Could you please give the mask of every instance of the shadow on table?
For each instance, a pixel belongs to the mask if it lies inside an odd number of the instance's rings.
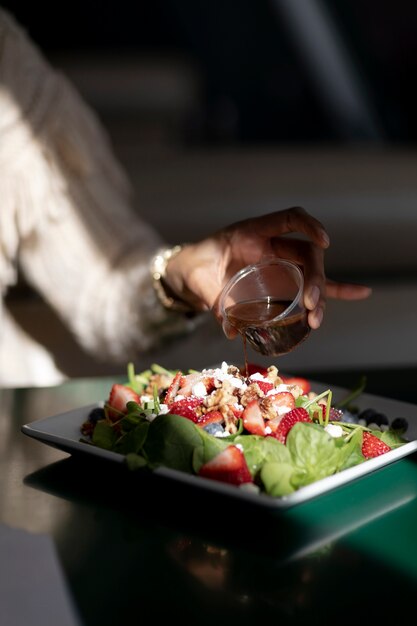
[[[128,472],[124,466],[97,460],[71,457],[50,465],[25,477],[26,485],[57,497],[72,502],[70,517],[59,526],[55,538],[63,567],[85,626],[112,626],[116,623],[140,623],[177,618],[184,625],[238,624],[245,626],[262,619],[282,624],[308,623],[312,626],[336,620],[341,625],[353,623],[359,607],[380,623],[388,616],[399,624],[409,609],[415,580],[365,548],[362,539],[386,519],[391,520],[401,511],[410,518],[416,512],[417,468],[414,455],[334,491],[287,510],[266,509],[213,492],[208,492],[152,474]],[[381,590],[381,581],[389,587],[394,603],[373,603]],[[353,593],[355,599],[344,604],[343,615],[340,611],[340,598]]]
[[[146,526],[150,524],[183,533],[227,547],[236,547],[274,559],[275,564],[289,562],[316,552],[363,526],[417,499],[417,452],[400,463],[394,463],[342,487],[307,502],[284,509],[267,508],[246,500],[232,499],[226,494],[197,488],[193,485],[178,482],[171,478],[146,471],[130,472],[125,466],[101,460],[74,456],[47,466],[25,478],[25,484],[79,504],[86,504],[96,510],[118,511],[133,518],[135,522]]]

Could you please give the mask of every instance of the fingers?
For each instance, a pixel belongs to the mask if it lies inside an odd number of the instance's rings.
[[[325,309],[327,292],[325,275],[324,270],[324,250],[311,242],[292,239],[276,238],[273,243],[275,253],[279,256],[292,260],[303,268],[304,280],[304,305],[308,312],[308,321],[311,328],[316,329],[321,325],[323,318]]]
[[[367,286],[350,283],[343,283],[334,281],[327,279],[326,286],[326,291],[327,297],[336,299],[347,300],[357,300],[364,299],[370,296],[372,292],[371,288]]]
[[[248,220],[246,223],[248,227],[263,237],[272,239],[272,238],[291,233],[302,233],[319,247],[324,249],[328,247],[330,243],[329,236],[323,224],[304,209],[300,207],[294,207],[279,211]]]
[[[330,298],[344,300],[358,300],[365,299],[371,295],[372,291],[371,287],[349,283],[343,283],[327,280],[326,283],[326,298]],[[316,330],[321,325],[325,309],[325,299],[320,297],[316,306],[312,308],[308,315],[308,321],[311,328]],[[305,297],[306,308],[309,308],[307,304],[308,296]],[[316,292],[314,297],[317,297]]]

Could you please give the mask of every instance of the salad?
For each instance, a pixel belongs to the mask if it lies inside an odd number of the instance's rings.
[[[133,364],[128,364],[128,382],[112,384],[107,401],[91,411],[81,428],[83,442],[122,454],[131,470],[146,467],[151,470],[163,466],[278,497],[290,494],[304,486],[385,453],[407,442],[404,436],[407,425],[401,418],[389,424],[387,418],[369,409],[359,413],[346,404],[333,405],[331,389],[317,394],[307,380],[301,377],[282,377],[274,365],[266,368],[250,365],[245,369],[224,362],[218,367],[183,372],[167,369],[156,364],[136,375]]]

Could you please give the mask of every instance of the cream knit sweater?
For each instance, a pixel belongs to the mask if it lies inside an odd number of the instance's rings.
[[[83,347],[100,358],[122,363],[171,336],[189,329],[192,324],[181,316],[164,310],[157,299],[151,280],[149,266],[151,258],[162,243],[157,233],[139,217],[132,207],[128,182],[113,155],[105,134],[94,116],[65,78],[50,67],[40,52],[10,15],[0,8],[0,287],[3,298],[9,286],[16,282],[18,267],[27,280],[58,313]],[[19,328],[7,311],[4,302],[0,302],[0,386],[52,385],[63,379],[50,354]]]

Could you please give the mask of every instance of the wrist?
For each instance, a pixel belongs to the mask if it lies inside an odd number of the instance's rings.
[[[182,245],[175,245],[177,246],[161,248],[152,259],[150,269],[154,288],[157,296],[161,304],[167,309],[189,315],[195,314],[196,312],[193,306],[183,299],[171,288],[166,279],[167,267],[168,263],[180,253],[183,247]]]

